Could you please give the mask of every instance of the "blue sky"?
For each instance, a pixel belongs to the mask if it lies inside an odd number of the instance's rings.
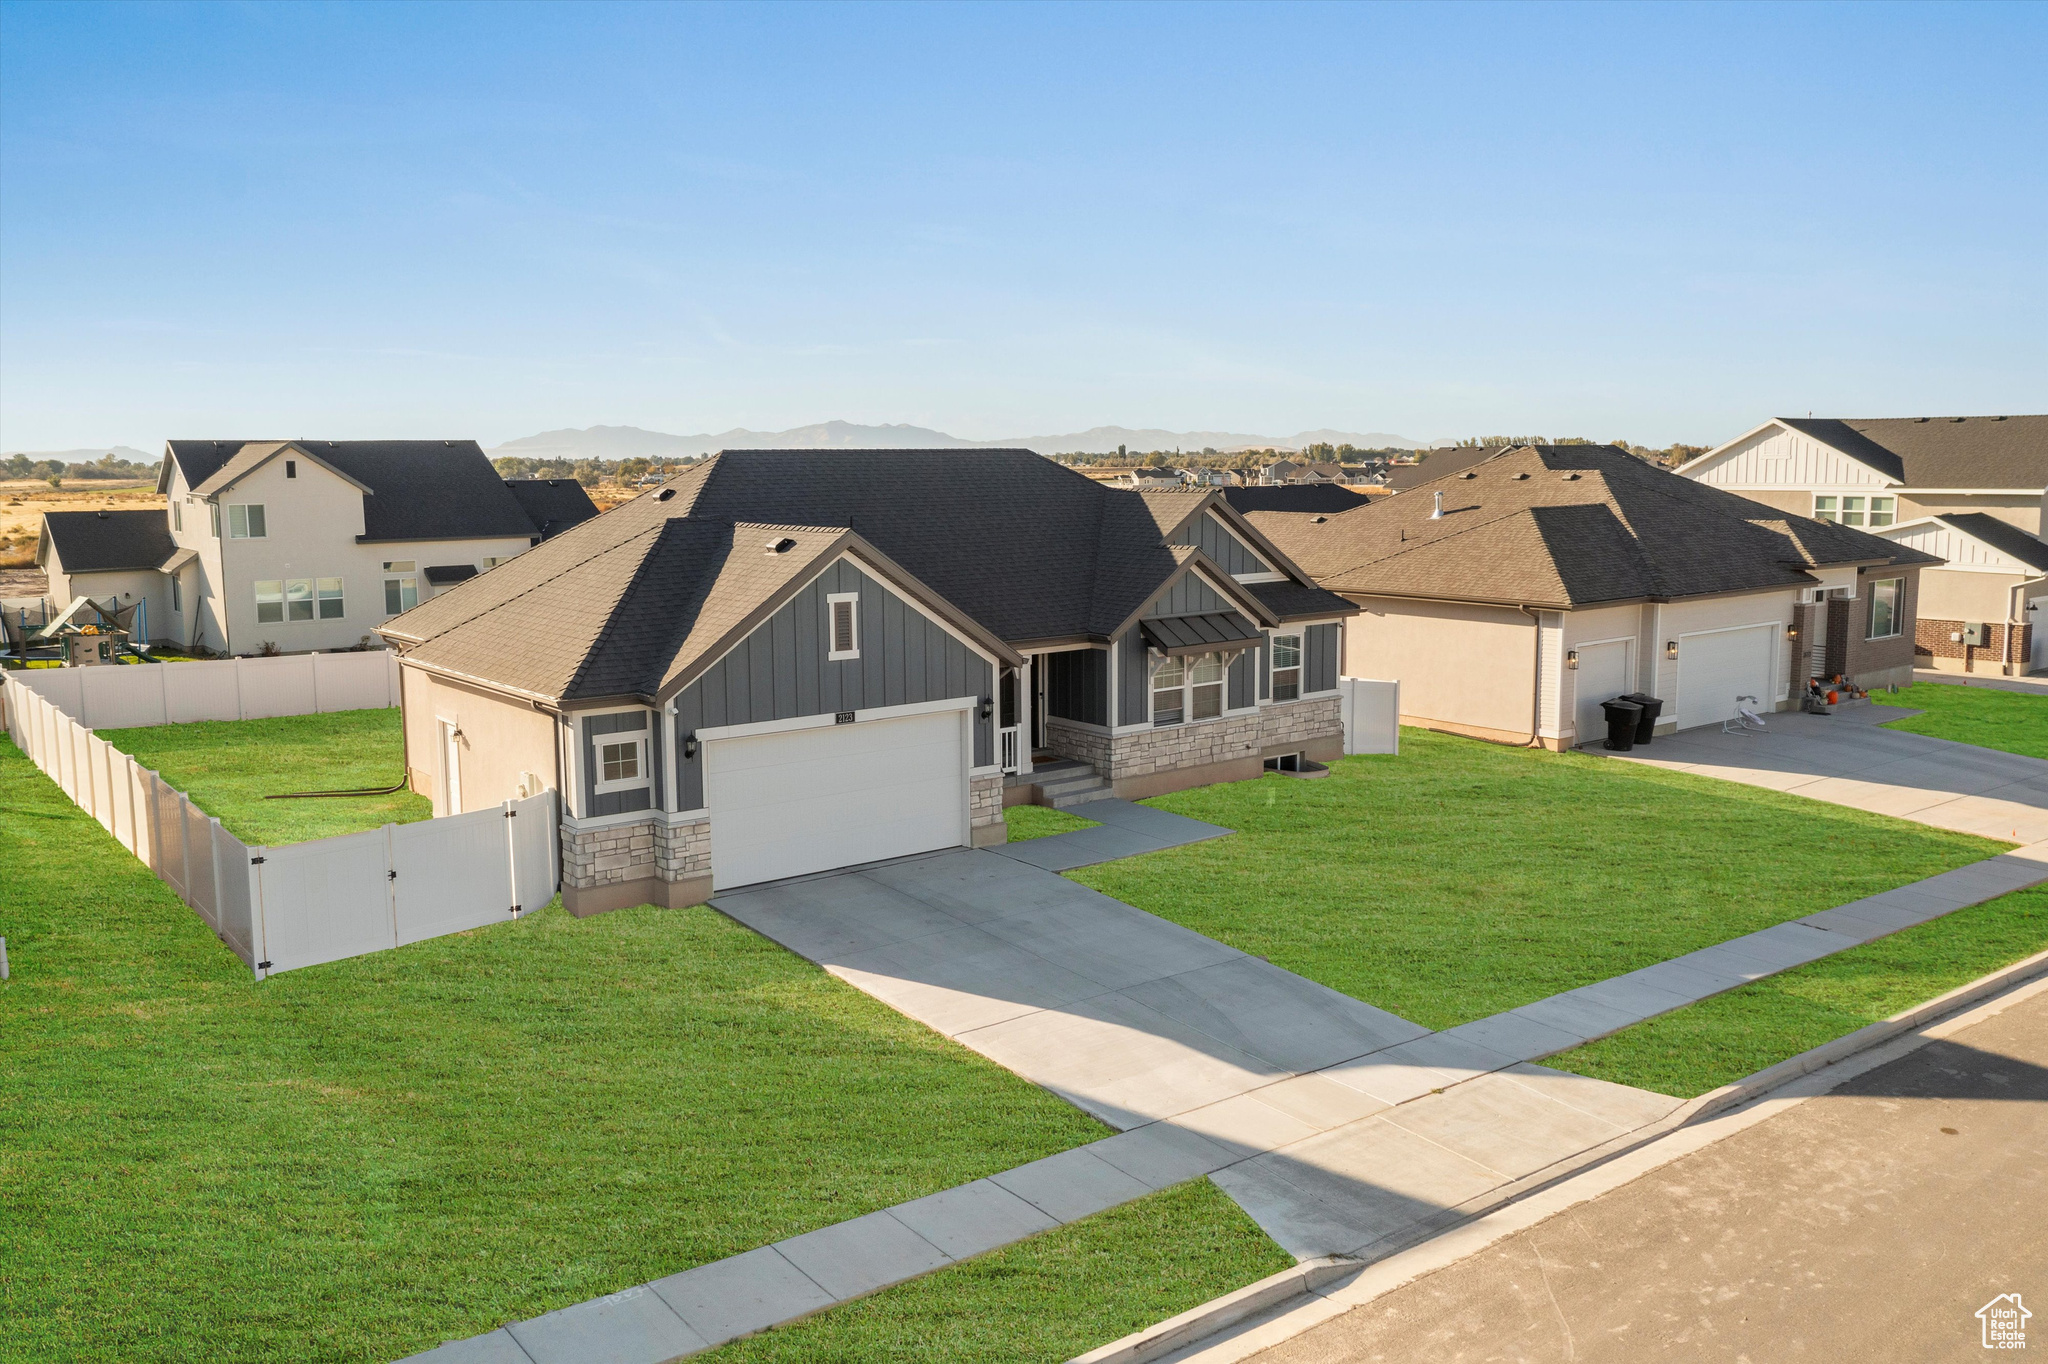
[[[975,438],[1048,433],[1106,423],[1278,433],[1325,426],[1433,437],[1490,432],[1718,442],[1771,414],[1900,415],[2048,410],[2048,5],[706,7],[702,6],[0,5],[0,448],[154,445],[173,435],[474,436],[489,443],[547,428],[617,422],[679,432],[845,420],[915,422]]]

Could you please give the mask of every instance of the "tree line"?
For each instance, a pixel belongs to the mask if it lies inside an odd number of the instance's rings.
[[[71,464],[56,459],[33,460],[24,454],[10,455],[0,462],[0,471],[7,479],[41,479],[58,488],[66,477],[81,480],[122,480],[155,479],[160,467],[160,461],[146,464],[119,458],[110,452],[96,461]]]

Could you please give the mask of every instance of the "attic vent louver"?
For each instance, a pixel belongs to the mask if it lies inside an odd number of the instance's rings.
[[[1519,472],[1512,476],[1515,481],[1522,481],[1526,480],[1531,476],[1526,472]]]
[[[1311,519],[1313,524],[1325,524],[1328,520],[1327,515],[1317,515]]]
[[[796,539],[789,537],[783,537],[767,543],[767,554],[776,555],[784,553],[796,546]]]
[[[1467,470],[1459,474],[1460,479],[1475,479],[1477,476],[1475,472]]]
[[[666,488],[657,494],[657,501],[666,501],[671,499],[675,494],[676,489],[670,488]]]
[[[1563,477],[1563,481],[1576,481],[1582,476],[1577,472],[1567,472]]]

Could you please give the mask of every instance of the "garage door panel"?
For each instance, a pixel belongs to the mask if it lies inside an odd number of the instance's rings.
[[[947,712],[711,742],[706,747],[707,801],[711,810],[714,887],[722,889],[962,844],[966,830],[966,760],[960,711]]]
[[[1734,716],[1738,696],[1755,696],[1758,711],[1770,710],[1776,694],[1774,648],[1779,626],[1774,624],[1679,637],[1679,728],[1689,728],[1726,721]]]
[[[1630,644],[1626,641],[1579,647],[1575,721],[1577,743],[1583,744],[1603,739],[1606,731],[1605,716],[1601,703],[1631,691]]]

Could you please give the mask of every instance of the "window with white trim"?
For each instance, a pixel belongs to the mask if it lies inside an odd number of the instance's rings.
[[[315,619],[315,603],[313,581],[309,579],[287,580],[285,587],[286,618],[288,622],[306,622]]]
[[[1226,656],[1218,651],[1193,656],[1164,658],[1155,666],[1152,677],[1152,718],[1155,726],[1181,723],[1185,720],[1202,720],[1221,716],[1225,707]]]
[[[599,793],[645,785],[644,738],[629,736],[605,736],[598,739],[596,745],[596,759],[597,765],[595,789]]]
[[[827,595],[828,660],[834,661],[856,659],[860,656],[859,642],[858,593],[836,593]]]
[[[182,503],[174,499],[170,502],[173,526],[174,532],[182,532]]]
[[[1896,515],[1896,497],[1887,496],[1816,495],[1814,502],[1814,517],[1818,519],[1856,527],[1882,527],[1894,524]]]
[[[228,511],[229,535],[231,539],[244,539],[267,538],[264,504],[229,504]]]
[[[317,579],[316,586],[318,617],[323,620],[343,619],[344,615],[343,579],[337,577]]]
[[[284,585],[282,580],[255,580],[254,587],[257,622],[261,624],[281,623],[284,619]]]
[[[384,579],[385,609],[387,615],[395,615],[415,607],[418,603],[417,577],[412,576],[417,561],[383,561],[383,569],[388,574],[401,574],[405,576],[388,576]]]
[[[1302,636],[1297,634],[1271,636],[1273,649],[1271,683],[1271,699],[1275,701],[1290,701],[1299,699],[1301,692],[1302,662]]]
[[[1872,581],[1870,585],[1870,610],[1866,639],[1876,639],[1895,637],[1902,633],[1902,616],[1903,578]]]
[[[211,534],[212,538],[220,538],[221,533],[220,510],[220,503],[209,503],[210,512]]]

